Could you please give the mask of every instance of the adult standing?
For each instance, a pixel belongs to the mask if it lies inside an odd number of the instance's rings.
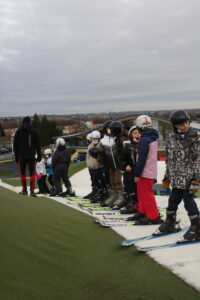
[[[22,124],[15,133],[13,145],[15,157],[15,160],[19,167],[21,180],[22,188],[21,194],[26,195],[28,194],[27,190],[26,175],[26,167],[28,166],[29,170],[30,182],[30,196],[36,196],[34,192],[35,186],[35,167],[36,161],[35,157],[37,153],[37,161],[41,161],[41,152],[39,138],[37,133],[31,126],[31,120],[29,116],[23,118]]]

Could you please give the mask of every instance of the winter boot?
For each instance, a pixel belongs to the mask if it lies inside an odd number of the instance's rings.
[[[200,221],[199,216],[195,215],[196,216],[190,216],[191,225],[190,227],[185,234],[184,234],[182,239],[178,240],[178,243],[180,243],[194,241],[200,239]]]
[[[75,195],[76,197],[75,192],[72,191],[72,187],[68,187],[70,188],[66,188],[68,189],[64,192],[62,194],[63,197],[75,197]]]
[[[118,190],[118,196],[116,200],[113,204],[113,209],[119,209],[127,204],[128,200],[128,196],[127,193],[122,190]]]
[[[31,193],[30,191],[30,196],[35,197],[37,197],[37,195],[33,190]]]
[[[23,190],[19,192],[19,194],[24,195],[28,195],[28,194],[27,190]]]
[[[104,201],[106,202],[104,202],[106,206],[108,206],[112,205],[115,201],[117,197],[117,190],[111,190],[111,194],[109,198]]]
[[[180,231],[180,227],[178,223],[177,225],[176,218],[176,212],[174,211],[166,211],[167,215],[165,220],[154,233],[153,235],[165,234],[166,233],[172,232],[176,232]]]

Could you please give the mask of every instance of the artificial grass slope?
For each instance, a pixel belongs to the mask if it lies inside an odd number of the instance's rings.
[[[0,298],[5,300],[26,299],[40,299],[95,300],[150,299],[199,299],[199,294],[151,260],[147,255],[138,253],[134,248],[122,249],[118,246],[119,236],[111,230],[102,227],[94,223],[93,218],[44,197],[33,198],[16,194],[0,187],[0,258],[1,262],[0,281]]]

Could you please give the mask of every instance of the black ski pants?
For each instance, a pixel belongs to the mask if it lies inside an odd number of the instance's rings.
[[[64,184],[67,189],[71,187],[71,183],[68,176],[68,168],[66,164],[59,164],[55,166],[54,171],[54,183],[55,189],[58,194],[62,192],[62,186],[61,182],[62,180]]]
[[[22,187],[23,191],[25,191],[27,190],[26,175],[26,168],[28,165],[30,180],[30,191],[33,192],[34,192],[35,184],[35,167],[36,163],[35,158],[20,158],[19,162],[18,162],[20,173]]]
[[[49,193],[49,189],[46,182],[46,177],[48,176],[44,175],[39,179],[38,179],[37,183],[39,188],[39,192],[42,194],[47,194]]]
[[[196,203],[194,199],[194,195],[193,193],[189,193],[189,190],[187,189],[181,189],[173,188],[169,198],[168,203],[167,211],[172,211],[176,212],[178,208],[178,206],[181,202],[183,199],[184,203],[184,206],[187,212],[188,212],[188,216],[190,216],[199,215],[199,211]]]

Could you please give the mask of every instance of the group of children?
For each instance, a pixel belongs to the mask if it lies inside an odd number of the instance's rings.
[[[108,206],[116,209],[120,209],[122,213],[130,213],[135,212],[134,216],[128,219],[137,221],[137,224],[156,224],[160,223],[160,218],[154,194],[152,190],[152,186],[157,176],[157,164],[158,132],[152,128],[152,122],[150,116],[140,115],[136,121],[136,125],[127,130],[121,121],[107,121],[104,125],[104,135],[101,140],[99,131],[92,131],[90,138],[91,143],[88,147],[87,158],[87,165],[91,178],[92,188],[92,192],[84,197],[91,199],[91,202],[101,202],[101,206]]]
[[[38,162],[36,164],[36,172],[37,182],[39,190],[38,193],[41,194],[50,194],[50,196],[73,196],[75,195],[72,190],[71,183],[68,176],[68,170],[70,162],[70,156],[66,149],[65,140],[62,138],[58,138],[56,141],[56,149],[54,153],[49,149],[45,149],[44,154],[45,158],[43,158]],[[67,189],[63,193],[62,185],[62,181]],[[50,190],[46,182],[46,178],[49,181]]]
[[[166,221],[161,220],[152,187],[156,181],[157,175],[157,166],[158,132],[152,128],[152,121],[150,117],[146,115],[139,116],[136,120],[135,126],[131,127],[128,131],[122,123],[117,121],[107,121],[104,125],[104,135],[101,139],[100,132],[94,130],[88,138],[90,141],[87,154],[87,165],[91,178],[92,192],[84,197],[90,199],[92,203],[99,202],[103,206],[108,206],[114,209],[120,209],[121,213],[135,213],[126,221],[135,221],[135,225],[141,225],[160,224],[155,234],[161,234],[169,232],[179,231],[180,228],[176,220],[176,214],[179,204],[183,199],[185,208],[187,210],[191,225],[184,235],[182,241],[188,241],[196,239],[200,239],[200,226],[199,211],[194,198],[200,184],[200,135],[199,131],[190,127],[191,120],[189,114],[183,110],[178,110],[171,114],[170,119],[173,130],[166,140],[166,173],[162,183],[163,187],[167,188],[171,185],[171,192],[168,203]]]

